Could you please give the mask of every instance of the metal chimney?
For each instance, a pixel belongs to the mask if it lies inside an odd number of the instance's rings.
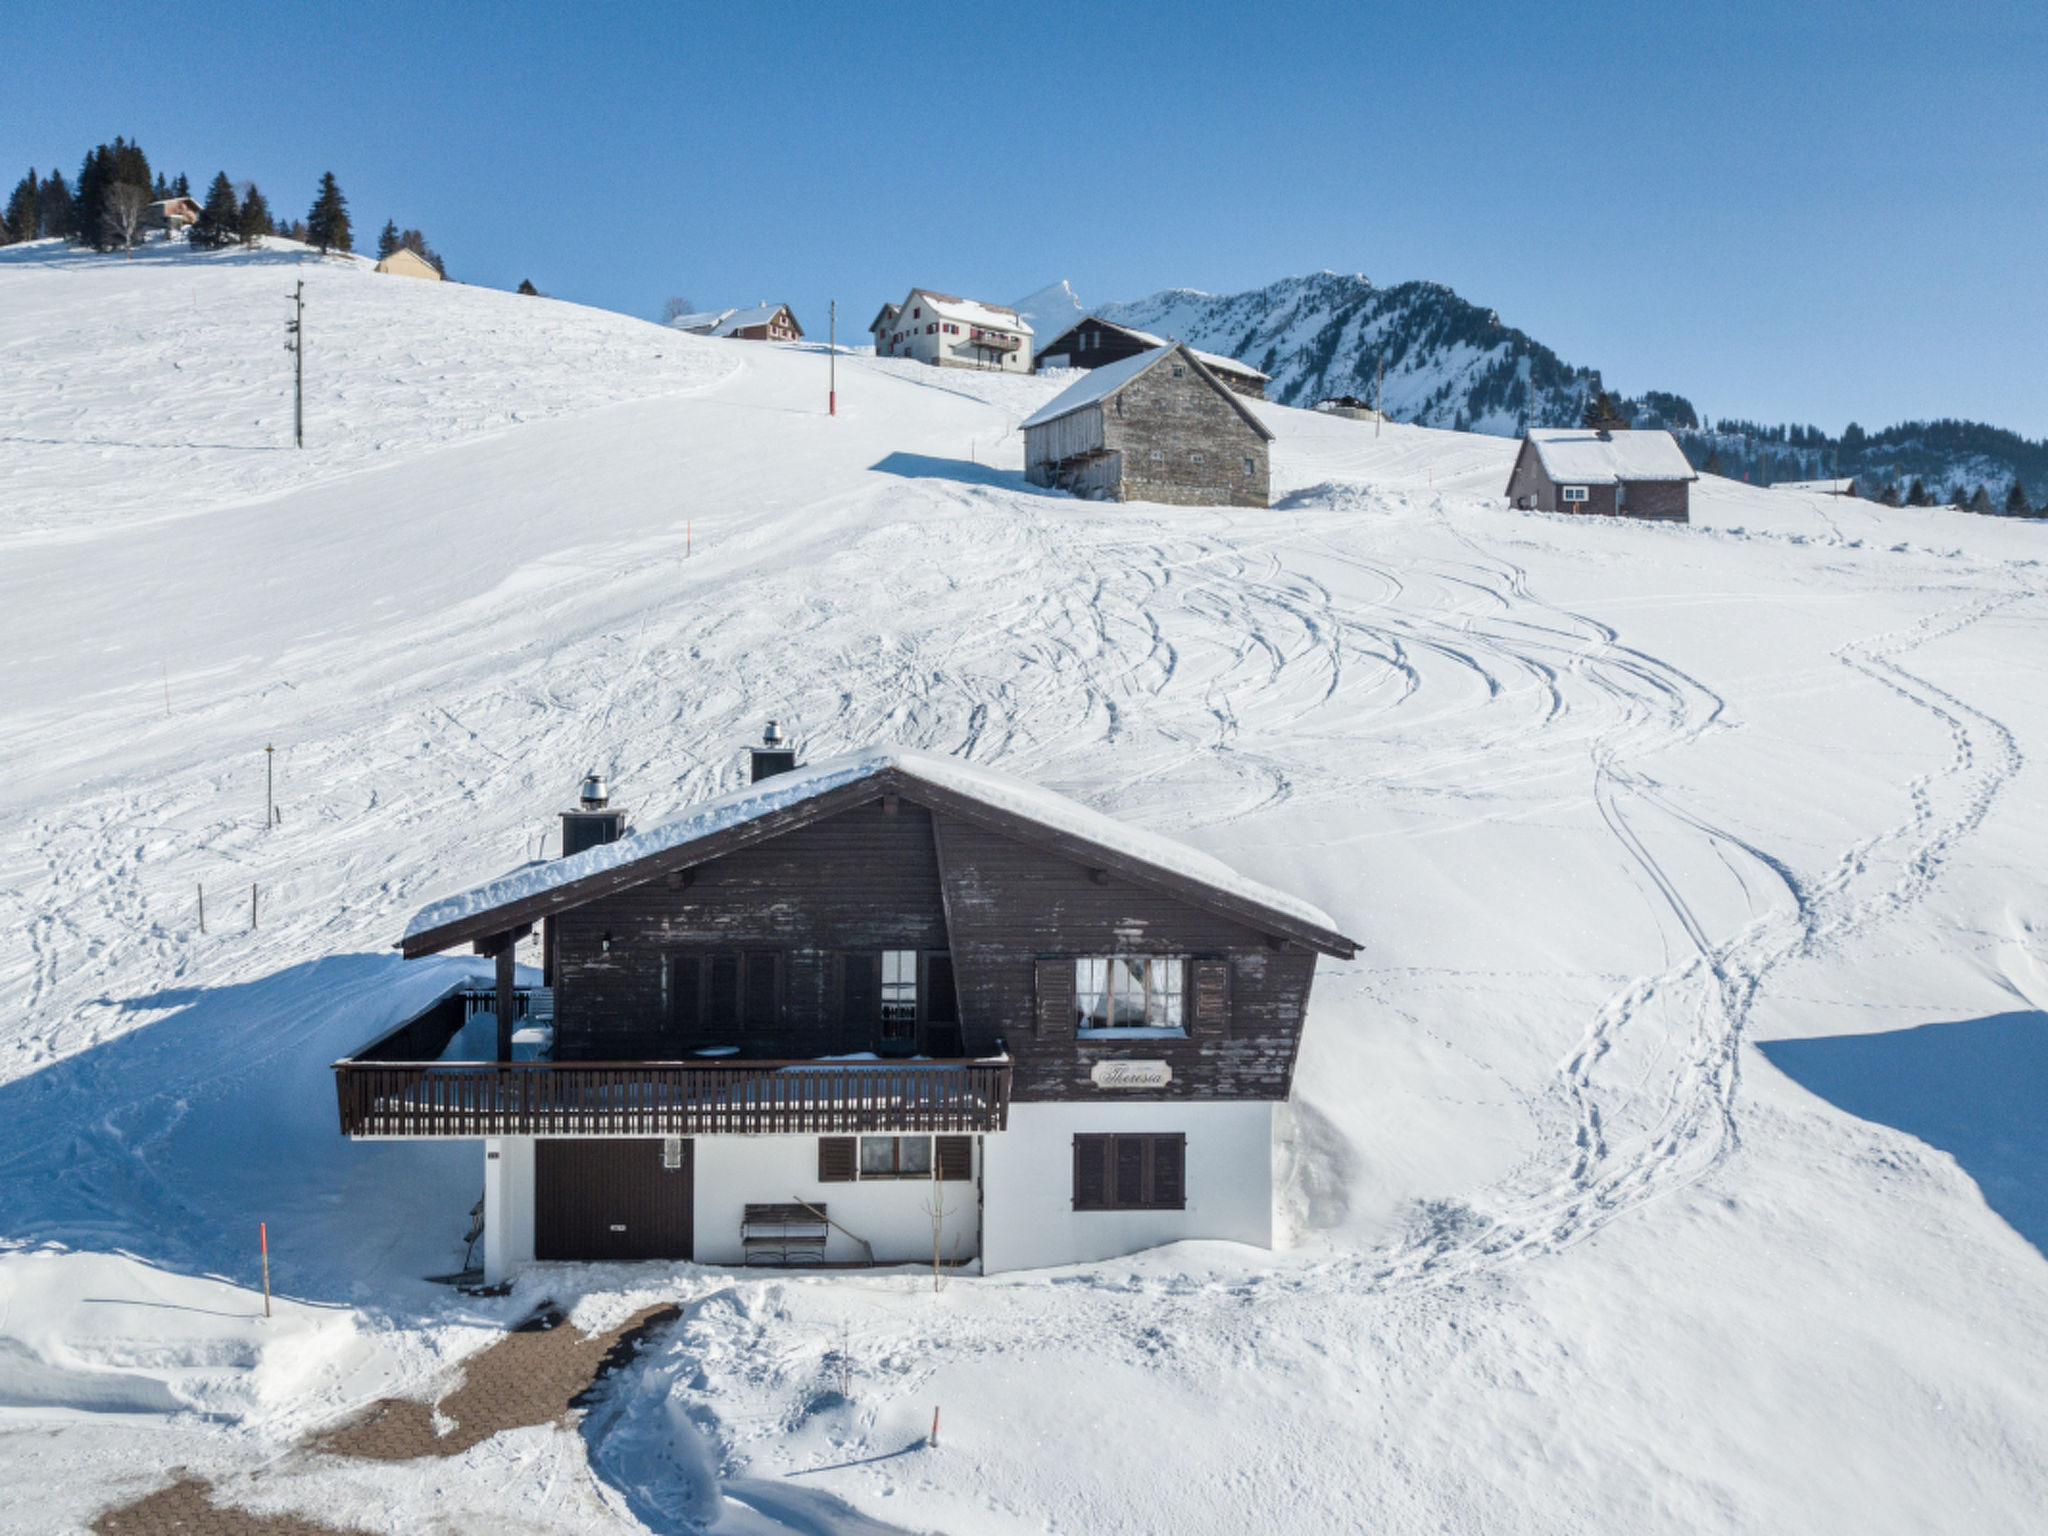
[[[757,782],[775,775],[792,771],[797,766],[795,750],[781,733],[777,722],[771,719],[767,722],[762,745],[751,749],[751,782]]]
[[[626,831],[626,812],[608,808],[609,788],[607,778],[594,768],[581,784],[578,809],[562,812],[562,856],[566,857],[617,840]]]

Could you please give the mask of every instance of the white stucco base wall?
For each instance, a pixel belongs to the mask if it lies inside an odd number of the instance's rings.
[[[484,1259],[485,1283],[495,1285],[510,1279],[513,1271],[534,1259],[534,1137],[504,1137],[485,1140],[485,1210]]]
[[[934,1249],[932,1205],[942,1207],[939,1254],[946,1263],[964,1262],[977,1256],[978,1190],[977,1182],[898,1179],[821,1183],[818,1179],[818,1138],[814,1136],[697,1137],[696,1141],[694,1249],[699,1264],[742,1264],[741,1226],[748,1203],[787,1203],[796,1198],[823,1208],[832,1221],[868,1242],[878,1263],[931,1263]],[[826,1262],[858,1262],[868,1255],[844,1233],[834,1230],[828,1237]]]
[[[1255,1101],[1189,1103],[1105,1102],[1011,1105],[1007,1131],[984,1138],[984,1273],[1108,1259],[1184,1238],[1223,1239],[1271,1248],[1274,1232],[1272,1165],[1274,1103]],[[1186,1135],[1186,1206],[1180,1211],[1074,1211],[1072,1138],[1079,1133],[1174,1133]]]

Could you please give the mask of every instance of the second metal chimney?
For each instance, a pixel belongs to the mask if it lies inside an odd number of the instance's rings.
[[[782,735],[776,721],[770,719],[767,723],[762,745],[751,748],[751,782],[757,782],[775,775],[790,772],[797,766],[795,750]]]

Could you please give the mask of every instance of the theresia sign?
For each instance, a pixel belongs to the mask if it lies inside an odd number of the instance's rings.
[[[1172,1079],[1171,1065],[1164,1061],[1128,1060],[1105,1060],[1096,1062],[1091,1069],[1091,1080],[1098,1088],[1132,1089],[1148,1089],[1166,1086]]]

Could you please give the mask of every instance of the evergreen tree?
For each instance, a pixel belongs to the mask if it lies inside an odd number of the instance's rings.
[[[185,174],[181,172],[172,183],[170,191],[173,197],[186,197],[191,195],[189,182]]]
[[[345,199],[331,171],[323,174],[317,196],[306,218],[307,240],[325,254],[332,250],[347,252],[352,249],[350,222]]]
[[[1711,449],[1702,467],[1703,473],[1719,476],[1725,476],[1725,471],[1716,449]]]
[[[150,187],[150,196],[153,201],[164,201],[172,196],[171,186],[159,171]]]
[[[2020,477],[2016,474],[2004,502],[2004,515],[2024,517],[2030,515],[2031,504]]]
[[[38,237],[40,184],[32,168],[14,190],[7,203],[4,219],[4,238],[11,240],[30,240]]]
[[[1956,510],[1967,511],[1969,504],[1967,489],[1963,483],[1959,482],[1952,493],[1948,506]]]
[[[522,279],[517,291],[520,295],[535,296],[541,296],[540,292],[530,279]]]
[[[86,155],[77,179],[74,201],[75,230],[80,240],[96,249],[105,249],[102,213],[106,188],[113,182],[111,149],[102,144]]]
[[[190,233],[190,243],[203,248],[217,248],[234,243],[239,239],[241,210],[231,182],[223,171],[218,173],[210,187],[198,221]]]
[[[45,238],[69,238],[76,233],[75,211],[72,194],[60,171],[55,170],[43,181],[38,196],[38,223],[41,236]]]
[[[1607,431],[1628,429],[1630,424],[1618,400],[1602,388],[1588,396],[1582,417],[1582,426],[1587,429]]]
[[[1979,515],[1995,515],[1995,507],[1986,487],[1980,483],[1975,489],[1968,504],[1968,510]]]
[[[1900,506],[1900,497],[1897,485],[1889,482],[1883,489],[1878,499],[1882,504],[1893,507]]]
[[[258,188],[252,182],[247,184],[241,199],[237,233],[244,243],[253,246],[259,245],[263,237],[274,232],[274,222],[266,201]]]
[[[1933,505],[1933,499],[1927,491],[1921,478],[1916,477],[1912,482],[1906,498],[1906,505],[1910,507],[1925,507]]]
[[[394,221],[388,219],[379,236],[376,248],[377,259],[381,261],[391,256],[400,247],[399,232]]]

